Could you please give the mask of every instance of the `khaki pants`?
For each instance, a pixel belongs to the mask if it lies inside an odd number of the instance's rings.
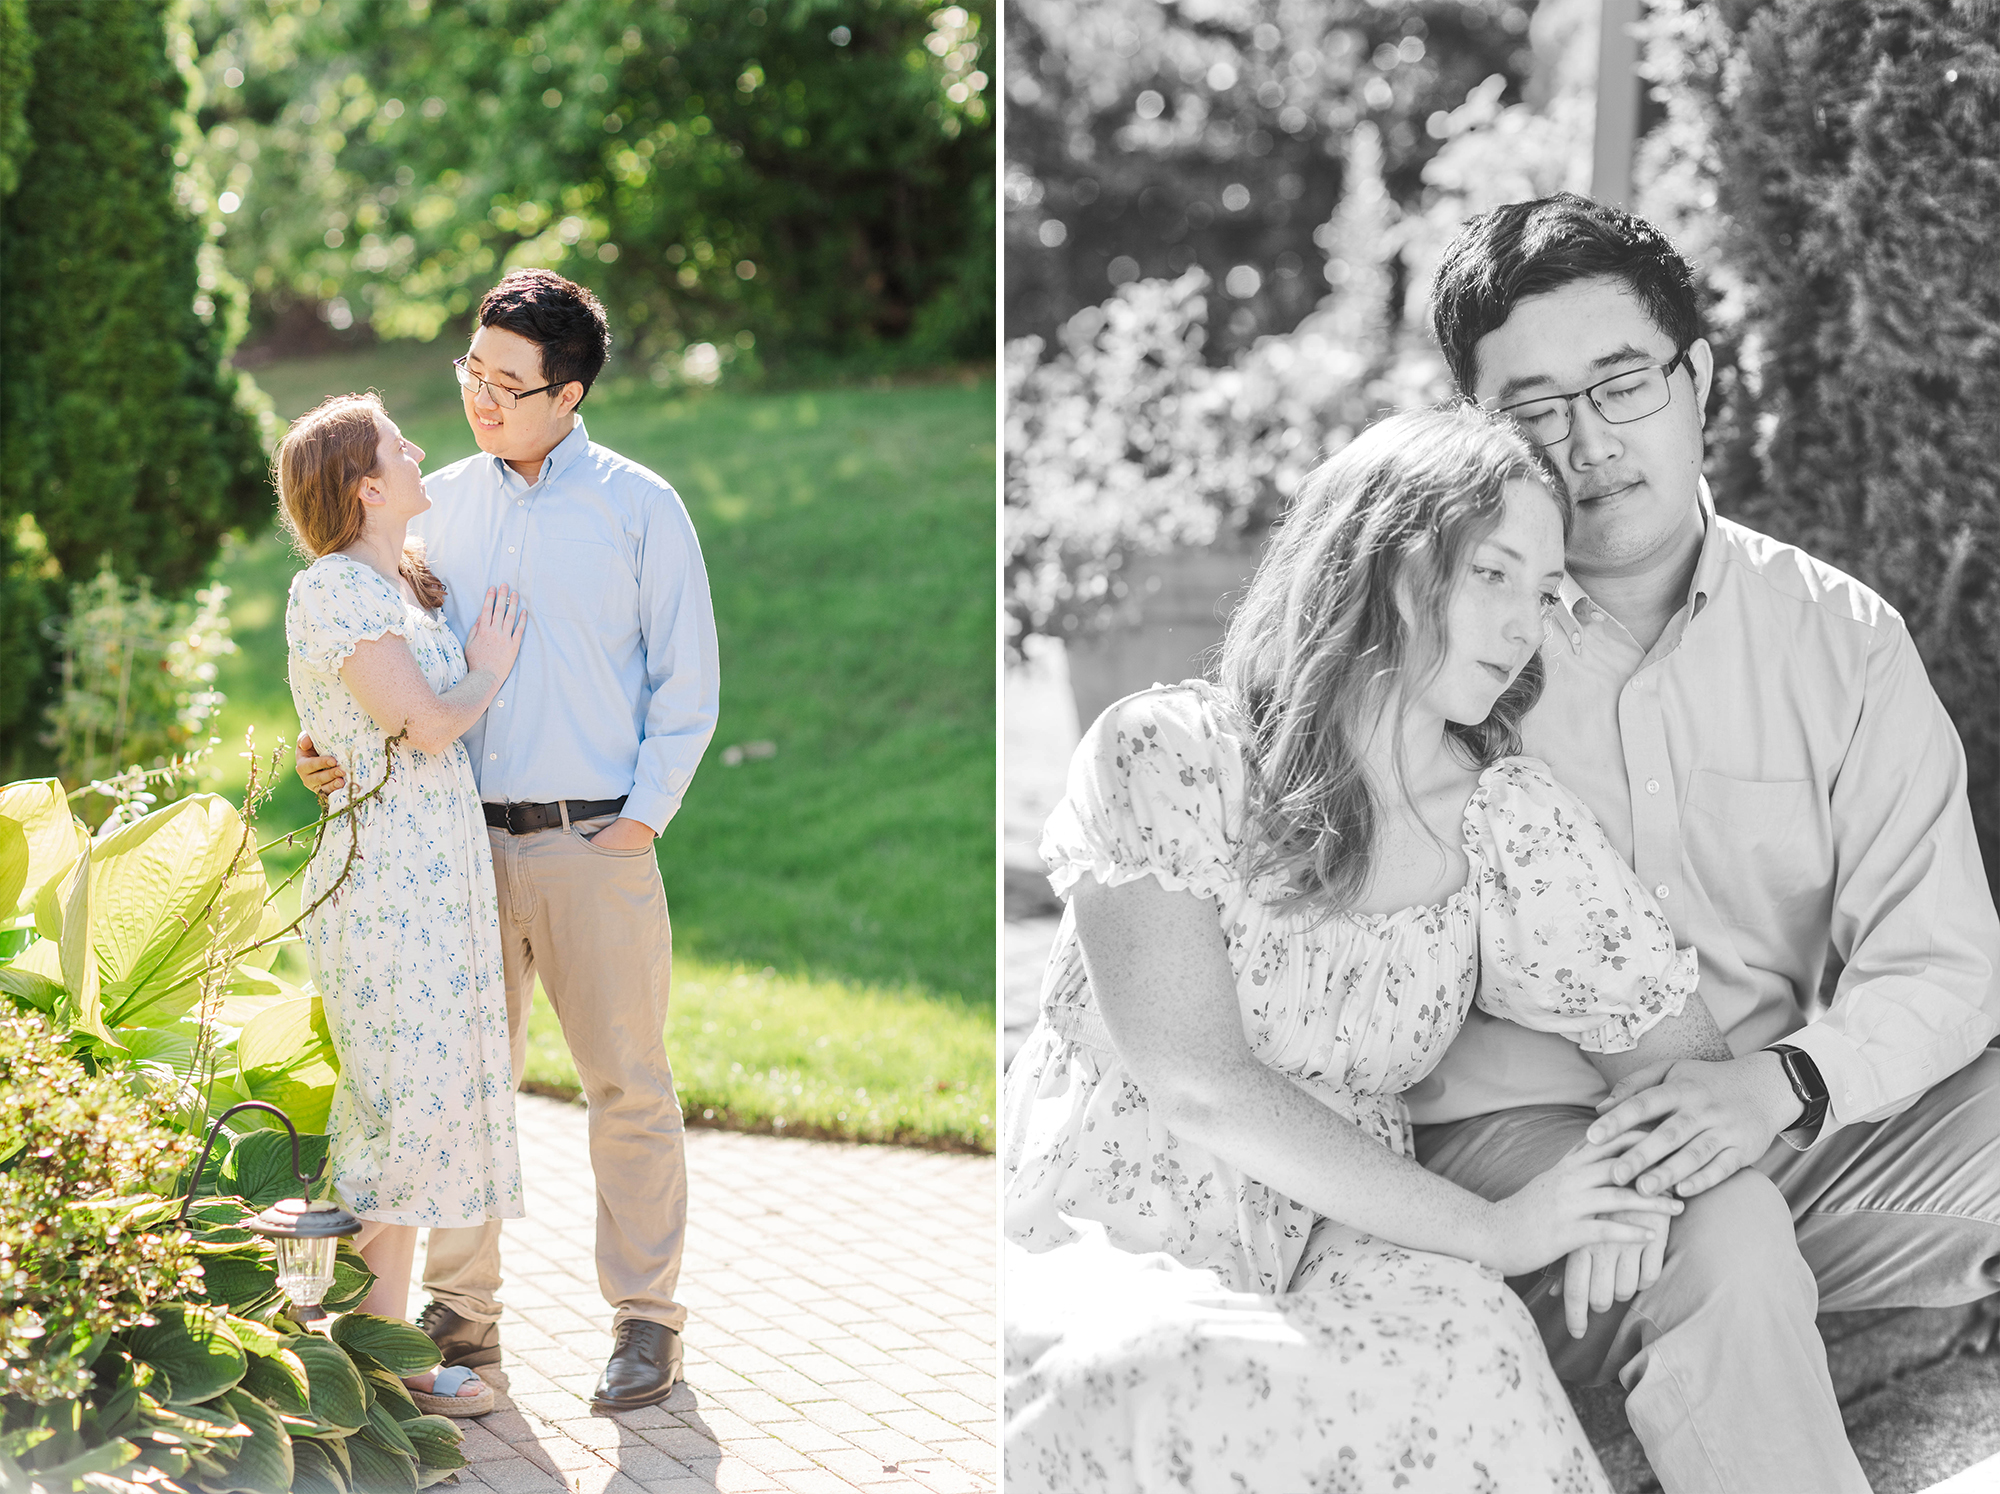
[[[1840,1494],[1869,1488],[1847,1441],[1815,1319],[1817,1311],[1963,1304],[2000,1290],[2000,1052],[1988,1051],[1893,1119],[1845,1127],[1806,1153],[1777,1142],[1758,1163],[1695,1198],[1672,1223],[1661,1275],[1653,1286],[1591,1318],[1586,1337],[1573,1341],[1563,1325],[1560,1270],[1509,1282],[1530,1307],[1561,1378],[1582,1384],[1618,1380],[1628,1391],[1627,1414],[1667,1494]],[[1418,1154],[1428,1168],[1491,1200],[1508,1196],[1580,1141],[1594,1114],[1575,1107],[1543,1105],[1417,1128]]]
[[[517,1082],[523,1070],[531,993],[538,972],[577,1068],[588,1104],[589,1155],[597,1183],[596,1251],[600,1288],[619,1322],[634,1317],[682,1329],[687,1312],[674,1298],[683,1253],[686,1213],[684,1127],[663,1042],[671,972],[671,931],[662,880],[652,845],[628,852],[599,849],[584,838],[615,819],[613,815],[518,836],[489,829],[497,889],[513,1064]],[[431,1231],[423,1286],[429,1295],[474,1322],[500,1319],[500,1223],[479,1226]]]

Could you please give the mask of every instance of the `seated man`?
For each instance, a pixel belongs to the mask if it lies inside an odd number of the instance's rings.
[[[1582,1140],[1653,1127],[1620,1163],[1619,1179],[1689,1199],[1659,1256],[1624,1247],[1573,1256],[1564,1273],[1517,1282],[1565,1379],[1624,1384],[1630,1421],[1667,1491],[1867,1491],[1845,1437],[1815,1311],[1965,1303],[2000,1290],[2000,1052],[1984,1051],[2000,1027],[2000,928],[1966,802],[1964,754],[1899,615],[1865,586],[1798,550],[1716,515],[1701,479],[1704,407],[1712,372],[1688,265],[1654,227],[1569,193],[1500,209],[1470,222],[1448,248],[1433,286],[1436,331],[1461,391],[1516,416],[1562,471],[1577,505],[1560,608],[1544,651],[1548,688],[1524,725],[1525,748],[1589,805],[1702,965],[1701,991],[1734,1056],[1683,1059],[1630,1074],[1611,1091],[1572,1044],[1473,1012],[1439,1069],[1409,1097],[1425,1165],[1486,1197],[1502,1197]],[[1812,1011],[1830,952],[1842,965],[1829,1009]]]

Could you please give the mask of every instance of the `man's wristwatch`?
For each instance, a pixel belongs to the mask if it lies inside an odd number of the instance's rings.
[[[1803,1113],[1786,1130],[1817,1129],[1824,1119],[1828,1103],[1828,1090],[1812,1057],[1797,1046],[1773,1045],[1766,1050],[1778,1056],[1787,1079],[1803,1107]]]

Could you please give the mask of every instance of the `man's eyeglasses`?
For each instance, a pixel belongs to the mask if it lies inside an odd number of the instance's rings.
[[[1659,412],[1671,402],[1671,374],[1687,361],[1689,349],[1682,348],[1669,363],[1624,371],[1578,391],[1548,395],[1501,407],[1501,412],[1515,419],[1538,446],[1551,446],[1569,438],[1573,424],[1573,401],[1586,397],[1602,419],[1609,424],[1627,424]]]
[[[467,366],[467,357],[463,356],[453,361],[456,378],[461,387],[476,396],[482,389],[493,402],[506,409],[514,409],[521,398],[562,388],[567,381],[559,381],[531,390],[515,390],[494,384],[471,372]]]

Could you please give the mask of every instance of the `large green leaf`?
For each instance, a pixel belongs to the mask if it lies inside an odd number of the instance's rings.
[[[295,1436],[292,1444],[294,1459],[293,1494],[349,1494],[350,1487],[326,1445],[310,1437]]]
[[[154,1325],[125,1328],[119,1335],[134,1359],[154,1366],[164,1373],[170,1389],[162,1398],[171,1409],[187,1412],[238,1384],[246,1369],[246,1355],[228,1328],[222,1314],[195,1304],[169,1303],[153,1307]]]
[[[385,1450],[369,1440],[364,1433],[348,1439],[346,1446],[353,1468],[352,1488],[374,1494],[414,1494],[418,1487],[415,1460],[408,1454]]]
[[[428,1414],[402,1421],[402,1431],[416,1449],[420,1468],[446,1471],[465,1466],[468,1461],[461,1449],[463,1434],[460,1425],[455,1420],[439,1415]]]
[[[131,1462],[138,1454],[138,1449],[131,1443],[121,1438],[113,1438],[78,1453],[53,1467],[44,1465],[36,1468],[32,1488],[48,1490],[68,1490],[87,1475],[111,1473]]]
[[[5,995],[20,1005],[47,1014],[54,1014],[66,994],[58,975],[44,975],[34,969],[24,968],[22,962],[31,958],[36,951],[47,950],[53,957],[59,973],[59,947],[43,941],[8,965],[0,967],[0,995]]]
[[[318,997],[302,995],[267,1007],[243,1026],[237,1045],[238,1062],[243,1069],[292,1069],[333,1059],[333,1046]]]
[[[202,1027],[198,1020],[185,1017],[155,1026],[117,1029],[113,1034],[130,1062],[160,1064],[180,1079],[192,1075],[195,1053],[202,1036]]]
[[[347,1351],[372,1392],[371,1406],[385,1408],[398,1423],[412,1420],[421,1414],[403,1381],[370,1356],[357,1352],[350,1347]]]
[[[417,1456],[416,1448],[403,1432],[400,1420],[382,1400],[378,1399],[370,1408],[368,1423],[354,1435],[356,1440],[372,1443],[383,1450],[404,1454],[414,1460]]]
[[[18,904],[28,879],[31,857],[26,833],[18,821],[0,813],[0,909],[12,909]]]
[[[237,1075],[236,1082],[246,1097],[262,1100],[284,1110],[302,1130],[324,1131],[329,1122],[332,1102],[338,1079],[337,1071],[322,1066],[315,1066],[296,1073],[253,1070]],[[314,1196],[323,1192],[324,1183]]]
[[[318,996],[302,995],[266,1007],[245,1023],[235,1049],[240,1071],[237,1082],[249,1095],[283,1108],[302,1130],[325,1130],[339,1073],[338,1059]]]
[[[329,1313],[345,1313],[359,1306],[373,1288],[375,1278],[351,1240],[343,1240],[335,1259],[335,1281],[320,1305]]]
[[[305,1196],[308,1187],[293,1169],[292,1135],[281,1127],[251,1130],[237,1138],[219,1174],[219,1186],[239,1196],[251,1209],[263,1209],[281,1199]],[[329,1138],[322,1134],[300,1134],[298,1141],[299,1167],[309,1178],[326,1158]]]
[[[389,1319],[362,1312],[347,1313],[334,1324],[331,1338],[344,1348],[367,1356],[396,1376],[412,1376],[437,1366],[441,1360],[436,1343],[420,1329],[405,1321]]]
[[[92,936],[91,893],[91,858],[82,855],[65,874],[46,882],[36,902],[36,925],[43,939],[52,941],[59,954],[64,997],[60,1004],[62,1018],[71,1026],[91,1034],[108,1045],[115,1045],[104,1020],[98,956]]]
[[[283,1417],[299,1420],[306,1430],[328,1430],[311,1414],[306,1371],[299,1357],[287,1349],[271,1355],[252,1354],[240,1387],[271,1407]]]
[[[353,1433],[368,1421],[368,1396],[360,1374],[345,1352],[334,1344],[309,1332],[292,1338],[288,1345],[307,1373],[309,1409],[322,1425],[338,1429],[343,1436]]]
[[[255,1357],[282,1357],[289,1354],[290,1336],[261,1322],[232,1314],[227,1317],[228,1327],[248,1355]],[[303,1368],[299,1367],[299,1386],[304,1387]]]
[[[15,782],[0,788],[0,815],[21,827],[29,856],[23,882],[12,898],[0,899],[0,924],[6,924],[18,916],[33,913],[37,895],[48,881],[64,871],[89,849],[89,834],[71,812],[61,783],[55,778]]]
[[[291,1439],[275,1409],[241,1388],[228,1391],[218,1398],[219,1405],[226,1406],[251,1433],[221,1445],[215,1451],[227,1470],[221,1479],[202,1479],[203,1494],[290,1494],[294,1466]]]
[[[102,980],[104,1008],[112,1025],[153,1025],[186,1012],[197,1000],[208,947],[213,940],[226,947],[249,942],[262,921],[267,882],[235,808],[217,794],[198,794],[147,815],[97,844],[91,851],[92,932]],[[241,858],[236,873],[223,883],[232,861]]]

